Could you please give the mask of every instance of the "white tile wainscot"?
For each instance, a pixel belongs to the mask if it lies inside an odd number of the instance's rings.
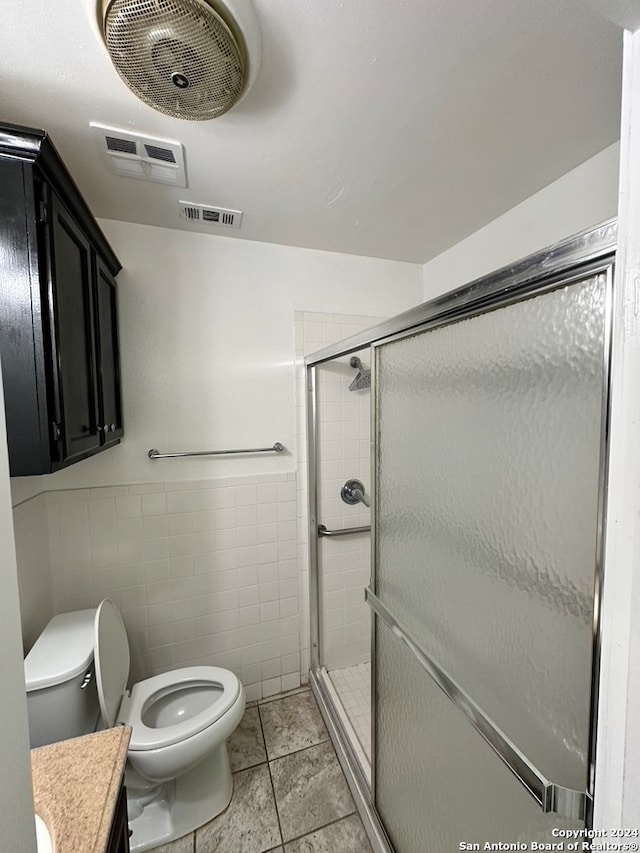
[[[208,480],[158,483],[50,492],[45,495],[55,613],[94,607],[105,597],[113,599],[122,612],[131,644],[133,681],[180,666],[215,665],[236,671],[245,685],[248,699],[259,699],[300,685],[300,657],[295,473]]]

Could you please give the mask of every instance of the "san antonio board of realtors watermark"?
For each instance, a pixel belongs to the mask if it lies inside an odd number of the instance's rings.
[[[551,833],[555,841],[545,842],[536,841],[528,842],[480,842],[464,841],[459,843],[458,851],[540,851],[586,851],[586,853],[638,853],[640,849],[640,831],[636,829],[587,830],[589,829],[574,830],[553,829]]]

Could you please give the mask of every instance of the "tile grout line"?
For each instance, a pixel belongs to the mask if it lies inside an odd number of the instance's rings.
[[[274,797],[282,841],[283,851],[285,850],[285,843],[280,820],[278,807],[271,769],[271,763],[287,757],[313,748],[326,743],[330,744],[335,756],[335,750],[327,731],[327,737],[318,743],[312,744],[297,750],[293,750],[280,756],[270,759],[269,757],[260,709],[261,705],[258,705],[260,723],[265,744],[265,750]],[[346,814],[327,823],[315,828],[309,832],[299,835],[287,840],[286,844],[306,838],[315,833],[354,815],[357,815],[357,810],[354,803],[354,809]],[[340,772],[344,775],[340,767]]]
[[[270,697],[266,697],[255,701],[255,706],[260,706],[283,700],[306,692],[310,692],[310,687],[301,685],[299,688],[294,688],[293,690]]]
[[[272,791],[274,804],[280,837],[280,842],[284,852],[284,839],[275,790],[270,764],[266,740],[263,723],[260,711],[260,705],[258,705],[258,714],[263,741],[264,742],[265,754],[267,758],[266,762]]]
[[[285,758],[292,755],[295,755],[303,751],[306,751],[313,748],[321,745],[325,743],[329,743],[333,746],[330,738],[327,734],[327,737],[320,741],[316,743],[308,745],[281,755],[276,756],[270,760],[268,757],[268,762],[271,763]]]
[[[291,839],[286,843],[291,843],[306,838],[315,833],[325,829],[346,819],[355,815],[359,815],[356,808],[351,812],[314,829],[309,832]]]
[[[313,830],[312,833],[306,833],[309,835],[320,830],[332,825],[353,815],[357,815],[359,820],[360,820],[355,802],[350,793],[350,798],[354,806],[353,811],[324,825]],[[328,730],[325,726],[325,730],[327,733],[327,739],[320,742],[321,744],[328,742],[329,743],[341,774],[346,784],[346,778],[338,760],[335,746],[329,735]],[[294,841],[307,836],[298,836]],[[312,747],[307,747],[304,749],[309,749]]]

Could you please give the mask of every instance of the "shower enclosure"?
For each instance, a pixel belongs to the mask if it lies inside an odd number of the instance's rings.
[[[611,222],[307,358],[312,684],[376,850],[412,853],[466,849],[460,844],[555,842],[558,830],[588,830],[592,818],[599,664],[602,530],[604,510],[612,284],[616,226]],[[334,445],[338,419],[337,397],[353,417],[371,413],[371,434],[358,422],[359,458],[350,458],[348,476],[365,486],[355,497],[371,498],[371,513],[359,502],[343,509],[340,495],[346,455]],[[346,367],[354,354],[371,374],[371,390],[352,406],[342,390],[353,379]],[[362,691],[370,716],[370,742],[358,730],[349,694]],[[357,685],[357,675],[369,671],[367,690]],[[371,568],[363,555],[370,543]]]

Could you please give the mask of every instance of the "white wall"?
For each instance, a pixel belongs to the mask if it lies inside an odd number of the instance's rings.
[[[113,597],[123,611],[133,651],[133,678],[204,660],[238,671],[252,699],[297,685],[309,666],[300,665],[300,616],[306,625],[307,595],[298,591],[298,569],[307,565],[299,559],[296,544],[296,440],[294,316],[298,308],[362,314],[361,305],[390,315],[420,302],[422,286],[420,266],[221,238],[115,222],[101,223],[124,267],[118,280],[125,437],[120,446],[51,476],[12,480],[24,641],[28,648],[52,613],[94,606],[105,596]],[[282,455],[149,461],[148,448],[190,450],[269,445],[280,440],[288,450]],[[354,332],[350,325],[330,324],[332,339]]]
[[[14,502],[42,490],[167,480],[195,479],[295,470],[294,348],[294,310],[390,316],[422,301],[420,265],[279,246],[111,221],[100,222],[124,267],[118,279],[125,428],[125,438],[120,446],[48,477],[13,481]],[[287,446],[288,454],[234,458],[150,461],[146,456],[148,449],[175,450],[211,449],[270,445],[277,440]]]
[[[18,579],[23,641],[24,653],[28,653],[35,641],[54,614],[54,609],[49,534],[47,520],[46,495],[41,494],[14,508],[13,519],[17,564],[19,568]]]
[[[14,853],[32,853],[35,849],[35,829],[33,821],[33,804],[28,746],[28,739],[20,617],[18,597],[16,561],[9,484],[4,408],[0,404],[0,590],[0,677],[2,684],[2,723],[0,730],[0,849]],[[2,399],[2,385],[0,376],[0,399]]]
[[[448,250],[425,264],[423,268],[424,300],[428,300],[500,268],[548,246],[598,224],[617,215],[618,171],[620,146],[615,143]]]

